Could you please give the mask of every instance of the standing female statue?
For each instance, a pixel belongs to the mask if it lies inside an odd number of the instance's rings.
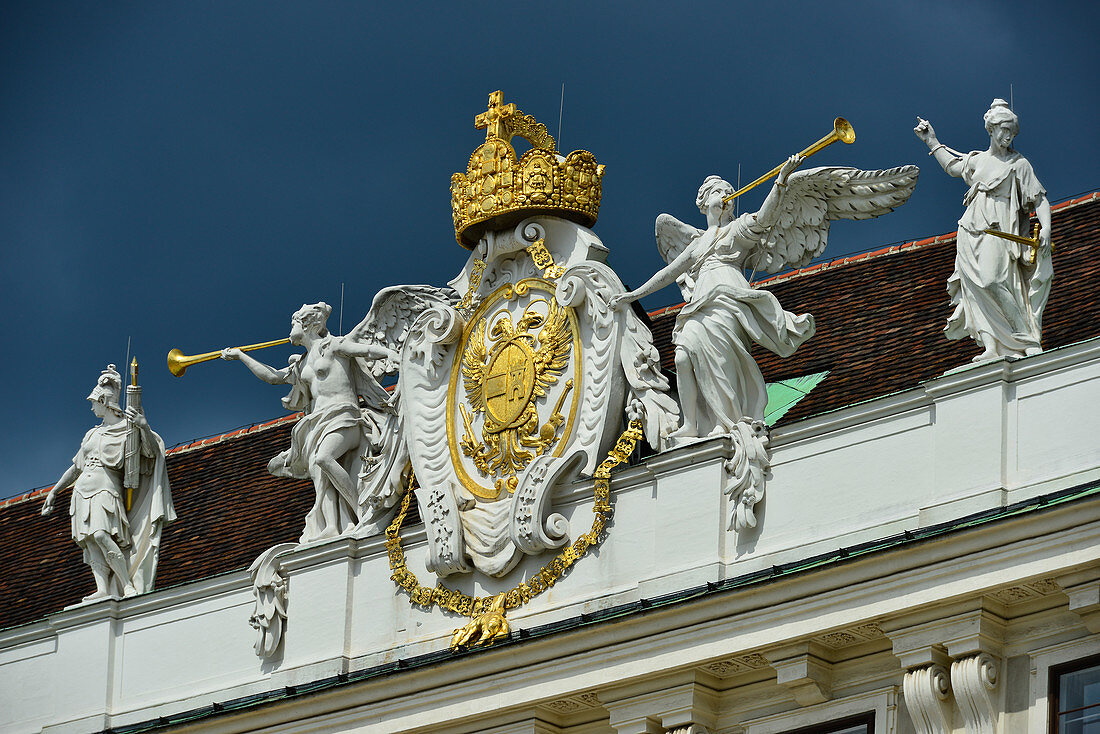
[[[944,330],[948,339],[973,338],[983,350],[974,362],[1009,356],[1022,356],[1041,352],[1042,315],[1050,292],[1052,275],[1051,252],[1051,213],[1049,201],[1029,162],[1011,147],[1018,130],[1018,119],[1003,99],[995,99],[983,119],[991,140],[988,150],[963,154],[940,144],[930,123],[918,117],[915,135],[928,145],[937,162],[949,175],[962,178],[969,188],[962,202],[967,207],[958,227],[955,269],[947,285],[954,309]],[[1040,225],[1038,254],[1030,253],[1028,246],[985,232],[990,229],[1027,237],[1030,211],[1034,210]]]
[[[70,504],[73,539],[83,551],[83,560],[92,568],[97,590],[83,600],[90,601],[115,596],[129,596],[150,591],[154,584],[162,528],[175,518],[166,468],[163,441],[150,428],[141,408],[129,407],[124,411],[118,404],[123,382],[114,365],[109,365],[88,397],[93,413],[103,422],[86,433],[72,464],[46,496],[42,514],[49,515],[53,510],[57,492],[75,483]],[[137,432],[140,457],[140,482],[135,492],[127,499],[123,484],[127,436]]]
[[[811,314],[796,315],[783,310],[773,293],[752,287],[742,271],[747,268],[771,272],[804,265],[824,251],[831,219],[863,219],[878,216],[905,202],[915,186],[918,172],[914,165],[881,171],[862,171],[852,168],[821,168],[792,173],[803,159],[794,155],[786,161],[759,211],[732,219],[732,202],[722,201],[734,191],[729,183],[714,175],[705,179],[695,201],[707,220],[707,230],[696,229],[665,213],[656,218],[657,247],[668,264],[639,288],[611,299],[611,307],[620,307],[677,281],[687,303],[679,312],[673,334],[677,382],[684,422],[673,438],[683,439],[733,433],[739,422],[763,421],[767,398],[764,379],[749,350],[754,342],[781,356],[790,356],[816,329]]]
[[[330,334],[325,326],[332,307],[323,302],[305,305],[292,315],[289,343],[307,348],[306,354],[292,356],[288,368],[278,369],[264,364],[237,348],[222,349],[221,357],[227,360],[239,360],[260,379],[271,384],[289,384],[293,388],[282,404],[289,410],[299,410],[305,413],[292,430],[291,447],[270,460],[268,469],[273,475],[312,479],[316,496],[300,539],[302,543],[336,537],[354,529],[361,519],[361,504],[357,484],[363,457],[371,453],[371,446],[381,441],[385,412],[390,409],[390,397],[369,372],[364,372],[354,358],[398,360],[397,353],[379,344],[369,344]],[[362,394],[368,409],[360,409],[358,399]]]

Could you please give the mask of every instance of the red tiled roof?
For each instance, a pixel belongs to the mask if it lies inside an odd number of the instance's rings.
[[[827,370],[831,374],[783,418],[785,423],[915,386],[967,361],[979,351],[970,341],[948,341],[941,333],[950,308],[944,284],[953,269],[954,233],[823,263],[767,279],[760,284],[775,293],[787,311],[814,313],[818,332],[791,357],[783,360],[760,348],[753,352],[769,382]],[[289,433],[297,415],[170,449],[168,467],[178,519],[164,531],[157,587],[163,588],[246,568],[265,548],[297,539],[314,496],[310,481],[272,477],[265,469],[269,459],[289,445]],[[44,489],[0,503],[0,629],[33,621],[76,602],[95,588],[91,576],[70,536],[66,491],[50,517],[39,516]],[[1100,234],[1100,192],[1055,206],[1053,239],[1056,245],[1054,289],[1044,318],[1044,348],[1054,348],[1100,334],[1100,263],[1092,256]],[[666,367],[672,368],[671,332],[679,305],[650,313],[654,336]]]

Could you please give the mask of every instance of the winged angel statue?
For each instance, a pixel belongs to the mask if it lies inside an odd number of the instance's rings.
[[[239,360],[265,383],[291,385],[291,392],[283,401],[285,408],[304,412],[292,432],[290,448],[273,457],[267,469],[275,475],[313,480],[316,498],[307,516],[300,543],[314,542],[352,532],[370,534],[379,530],[400,495],[402,476],[409,458],[399,409],[399,388],[391,393],[381,387],[380,379],[395,372],[413,321],[423,311],[439,305],[451,305],[458,299],[453,290],[424,286],[396,286],[378,292],[365,319],[344,337],[330,334],[325,325],[331,309],[326,303],[306,304],[292,316],[290,343],[307,348],[305,354],[292,355],[288,368],[276,369],[260,362],[238,348],[223,349],[222,359]]]
[[[785,162],[759,211],[732,217],[732,204],[723,200],[733,192],[732,185],[715,175],[705,179],[695,202],[708,221],[705,231],[662,213],[655,222],[656,244],[667,265],[640,287],[611,300],[616,308],[677,282],[687,303],[678,314],[673,334],[676,374],[684,422],[672,436],[674,441],[730,434],[737,450],[727,467],[734,473],[732,492],[738,502],[730,524],[738,530],[756,525],[752,507],[761,497],[767,469],[767,431],[763,421],[767,398],[764,379],[749,350],[754,342],[783,357],[789,356],[816,331],[812,315],[786,312],[772,293],[752,287],[743,270],[774,272],[803,266],[825,250],[830,222],[837,219],[865,219],[879,216],[906,202],[915,187],[919,170],[914,165],[870,172],[848,167],[825,167],[795,172],[803,158],[794,155]]]

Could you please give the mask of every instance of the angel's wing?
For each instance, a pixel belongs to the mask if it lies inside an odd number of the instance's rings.
[[[486,358],[487,354],[484,337],[486,318],[478,321],[473,335],[467,342],[467,346],[462,358],[462,373],[466,392],[468,400],[476,412],[484,409],[483,397],[483,383],[486,366]]]
[[[378,292],[366,317],[350,331],[347,337],[359,342],[381,345],[398,352],[402,349],[411,327],[417,316],[423,311],[434,306],[454,306],[458,300],[458,295],[453,289],[422,285],[391,286]],[[384,359],[367,360],[359,357],[360,366],[369,374],[379,377],[393,370],[394,365],[387,365]]]
[[[546,321],[538,336],[539,347],[535,354],[535,381],[534,394],[541,397],[546,395],[547,388],[555,383],[567,363],[573,337],[566,311],[553,300]]]
[[[655,234],[658,250],[666,263],[670,263],[679,256],[691,241],[701,235],[703,231],[679,220],[670,214],[662,213],[657,218],[655,224]],[[693,288],[693,283],[687,275],[678,278],[677,282],[686,301],[691,299]]]
[[[824,167],[795,172],[789,178],[776,223],[763,234],[760,247],[747,258],[746,265],[760,271],[774,273],[787,268],[803,267],[826,248],[830,222],[837,219],[869,219],[887,213],[906,202],[916,185],[919,169],[910,165],[883,170],[866,171],[854,168]]]

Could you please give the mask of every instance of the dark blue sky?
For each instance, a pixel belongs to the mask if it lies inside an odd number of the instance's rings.
[[[95,420],[84,399],[107,362],[124,363],[128,336],[141,363],[147,415],[169,445],[283,415],[279,400],[286,391],[260,383],[240,365],[217,362],[194,367],[181,379],[168,375],[163,358],[172,346],[191,353],[286,336],[290,314],[304,302],[326,300],[336,308],[329,326],[338,331],[340,290],[344,283],[344,331],[363,317],[376,290],[395,283],[446,283],[465,262],[450,225],[449,180],[484,136],[472,123],[495,88],[557,133],[561,86],[565,83],[560,149],[590,149],[607,168],[597,233],[612,250],[612,262],[626,282],[637,285],[662,264],[653,243],[653,219],[664,210],[696,225],[695,188],[708,173],[749,181],[827,132],[835,115],[847,116],[858,133],[854,146],[834,145],[810,162],[877,168],[916,162],[923,176],[909,204],[879,221],[834,224],[827,258],[955,229],[964,185],[940,172],[911,131],[917,114],[932,120],[942,141],[963,151],[988,145],[980,117],[994,97],[1012,97],[1023,128],[1017,141],[1055,201],[1100,188],[1094,132],[1100,115],[1097,3],[692,3],[286,3],[266,2],[8,3],[0,13],[0,288],[10,323],[0,373],[9,398],[0,449],[0,498],[54,482]],[[272,364],[285,365],[288,346],[260,353]],[[679,299],[667,290],[644,303],[652,309]],[[745,206],[758,206],[766,188],[745,197]]]

